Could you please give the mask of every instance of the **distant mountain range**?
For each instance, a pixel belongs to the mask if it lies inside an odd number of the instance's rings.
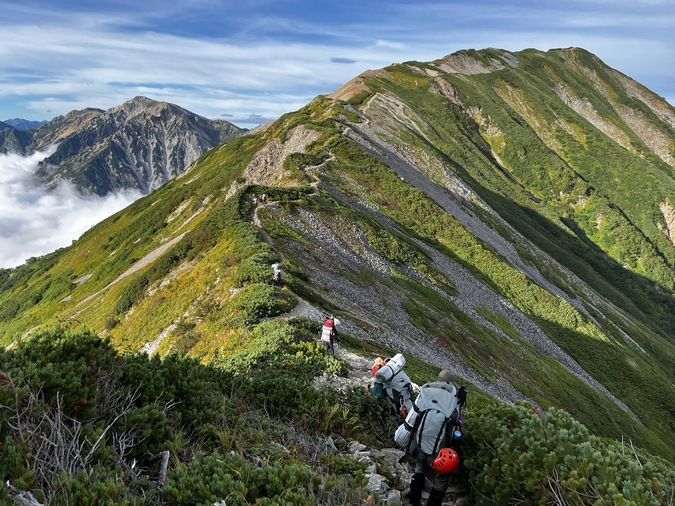
[[[136,97],[119,106],[106,110],[91,108],[73,111],[63,116],[59,116],[35,129],[26,130],[27,122],[19,123],[19,127],[6,122],[0,123],[0,152],[33,153],[57,144],[56,151],[40,163],[37,174],[48,185],[53,185],[63,178],[70,180],[80,189],[102,195],[124,189],[133,189],[149,193],[183,172],[204,153],[228,139],[247,132],[224,120],[212,120],[199,116],[176,105],[143,97]],[[11,120],[16,124],[23,120]]]
[[[4,123],[18,130],[23,131],[35,129],[45,125],[49,121],[40,121],[28,120],[20,118],[13,118],[2,121]]]

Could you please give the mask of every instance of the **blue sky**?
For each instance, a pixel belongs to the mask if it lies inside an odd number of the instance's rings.
[[[334,2],[265,0],[214,1],[208,0],[34,1],[0,3],[0,118],[45,119],[86,106],[108,108],[139,94],[170,101],[209,117],[227,119],[248,128],[300,107],[316,95],[330,92],[367,68],[378,68],[397,61],[434,59],[463,48],[499,47],[511,50],[576,46],[584,47],[675,103],[675,0],[629,0],[541,1],[489,0],[434,2],[343,0]]]

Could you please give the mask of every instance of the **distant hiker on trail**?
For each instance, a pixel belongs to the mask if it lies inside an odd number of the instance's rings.
[[[273,283],[277,286],[281,286],[283,280],[282,279],[283,272],[280,266],[280,263],[275,263],[270,267],[272,267],[273,275]]]
[[[457,451],[461,445],[463,420],[461,410],[466,401],[466,389],[462,386],[459,391],[450,381],[450,372],[443,369],[439,374],[438,381],[425,384],[422,388],[413,408],[402,425],[397,429],[394,439],[415,461],[415,471],[410,484],[409,500],[411,505],[420,506],[426,477],[431,480],[432,488],[426,506],[441,506],[448,487],[450,474],[459,468],[460,463]]]
[[[404,417],[409,413],[413,406],[412,396],[413,392],[412,381],[403,369],[405,367],[406,361],[402,354],[398,353],[375,371],[375,381],[381,383],[387,398],[392,402],[394,409]]]
[[[329,353],[334,356],[335,354],[335,348],[334,344],[336,340],[339,341],[339,337],[337,327],[339,325],[340,321],[331,315],[325,322],[322,328],[321,333],[321,341],[324,345]]]

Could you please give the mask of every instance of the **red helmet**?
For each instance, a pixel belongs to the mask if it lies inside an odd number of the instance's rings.
[[[450,448],[442,448],[433,463],[431,467],[440,474],[449,474],[455,472],[459,468],[460,464],[459,456],[455,450]]]

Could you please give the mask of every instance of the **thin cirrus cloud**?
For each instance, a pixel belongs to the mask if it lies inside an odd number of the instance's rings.
[[[15,102],[22,102],[22,97],[30,97],[23,102],[25,108],[32,112],[31,116],[48,111],[60,114],[81,106],[111,107],[145,90],[154,98],[173,101],[204,115],[215,116],[223,110],[242,118],[254,114],[266,117],[274,117],[303,105],[320,91],[332,91],[343,78],[338,69],[326,68],[324,55],[331,49],[327,46],[320,47],[298,43],[287,44],[282,48],[273,44],[245,47],[209,41],[188,40],[170,35],[150,34],[128,35],[126,44],[120,44],[114,34],[46,30],[34,27],[14,28],[13,34],[1,33],[0,40],[8,36],[0,49],[0,58],[4,63],[14,59],[18,63],[32,40],[42,40],[46,49],[42,55],[25,55],[24,62],[32,57],[35,65],[49,71],[49,76],[31,83],[13,84],[11,76],[0,83],[0,95],[12,97]],[[64,65],[74,57],[77,53],[78,63],[54,76],[51,69],[56,61]],[[378,62],[381,56],[365,50],[359,60]],[[91,52],[97,54],[104,66],[89,61]],[[278,53],[284,53],[287,59],[277,60]]]
[[[104,197],[80,194],[70,182],[62,181],[53,189],[49,191],[34,180],[34,173],[40,161],[50,154],[53,150],[49,150],[26,156],[15,154],[0,154],[0,268],[12,267],[22,263],[31,257],[40,256],[70,244],[72,240],[78,237],[92,226],[125,207],[141,196],[139,192],[122,192]]]
[[[95,11],[67,0],[55,7],[37,0],[19,4],[0,3],[3,15],[0,25],[0,117],[23,116],[38,120],[87,106],[107,108],[139,94],[174,102],[210,118],[230,114],[244,126],[253,126],[257,118],[273,118],[302,106],[316,95],[331,92],[363,70],[381,67],[397,61],[434,59],[465,47],[501,47],[512,49],[581,46],[597,53],[601,58],[669,98],[675,95],[675,56],[670,27],[675,26],[675,3],[656,0],[603,0],[546,2],[527,0],[497,2],[493,0],[411,3],[399,1],[365,3],[348,1],[311,9],[309,2],[301,1],[290,4],[260,0],[243,5],[228,1],[132,3],[128,1],[107,2]]]

